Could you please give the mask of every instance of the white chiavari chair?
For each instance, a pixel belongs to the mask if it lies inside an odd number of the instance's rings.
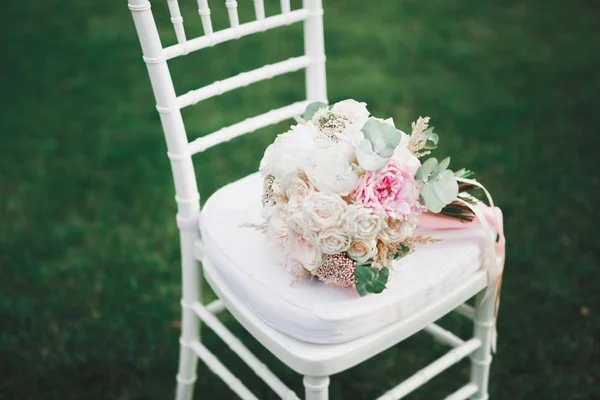
[[[291,10],[289,0],[280,0],[281,14],[266,17],[263,0],[253,0],[256,20],[240,24],[236,0],[224,0],[230,23],[230,28],[214,31],[208,0],[196,0],[204,35],[187,40],[178,0],[166,0],[178,43],[163,48],[148,0],[128,0],[149,74],[166,140],[175,183],[178,211],[175,219],[179,228],[182,259],[182,330],[176,396],[177,400],[191,400],[198,357],[242,399],[257,399],[202,343],[200,335],[201,323],[213,331],[262,379],[283,399],[298,399],[297,395],[288,388],[229,331],[215,315],[226,308],[258,341],[294,371],[304,376],[305,398],[309,400],[327,400],[330,376],[357,365],[419,331],[423,330],[454,349],[381,396],[381,400],[400,399],[465,357],[471,357],[471,381],[446,398],[452,400],[471,398],[481,400],[488,398],[488,382],[494,326],[493,296],[483,296],[490,283],[481,266],[479,246],[471,244],[470,250],[460,249],[453,253],[447,248],[437,249],[439,262],[455,253],[458,260],[470,255],[469,267],[448,286],[436,289],[435,274],[415,276],[425,281],[406,301],[414,305],[401,311],[404,305],[399,301],[386,305],[397,318],[386,322],[375,331],[364,333],[342,332],[341,338],[321,337],[314,340],[299,340],[292,332],[282,333],[248,305],[247,297],[257,293],[240,279],[233,284],[220,272],[228,264],[235,263],[235,256],[221,251],[218,241],[231,235],[246,219],[229,218],[220,231],[210,232],[209,225],[231,213],[227,201],[237,190],[260,185],[260,180],[250,176],[226,187],[209,199],[201,215],[192,156],[218,144],[301,114],[311,101],[327,101],[326,87],[322,0],[304,0],[302,9]],[[177,97],[168,66],[169,60],[237,38],[295,23],[303,23],[305,54],[216,82]],[[306,100],[277,109],[224,128],[189,142],[186,134],[181,109],[234,89],[302,69],[306,72]],[[474,336],[466,341],[433,323],[453,310],[474,321]],[[203,275],[220,299],[208,304],[202,304],[200,289]],[[245,235],[257,235],[246,228],[237,245],[244,246]],[[259,198],[260,190],[252,188],[243,195]],[[466,301],[477,294],[475,307],[467,306]],[[252,255],[243,255],[243,262],[252,263]],[[368,296],[357,301],[376,303]],[[281,290],[305,290],[285,287]],[[427,247],[417,253],[427,254]]]

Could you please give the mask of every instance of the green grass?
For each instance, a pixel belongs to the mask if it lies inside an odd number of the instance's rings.
[[[0,16],[1,70],[0,133],[0,399],[165,399],[172,396],[177,357],[180,277],[172,183],[162,132],[126,1],[51,1],[6,3]],[[383,1],[333,0],[325,2],[329,99],[357,98],[366,101],[375,115],[392,116],[404,127],[420,115],[429,115],[441,136],[441,155],[453,154],[453,165],[473,168],[504,210],[508,251],[499,326],[500,341],[491,376],[492,399],[592,399],[600,394],[600,272],[596,205],[600,200],[598,160],[600,115],[599,2],[579,0],[567,3],[556,1]],[[302,47],[300,26],[238,40],[171,63],[180,93],[235,73],[299,54]],[[372,399],[444,350],[419,334],[399,346],[331,379],[332,399]],[[300,99],[304,81],[298,73],[216,98],[184,112],[190,137],[199,136],[247,117]],[[264,148],[287,125],[282,123],[197,156],[197,172],[203,200],[221,185],[255,171]],[[223,357],[261,399],[276,398],[223,343],[207,331],[204,338],[217,355]],[[468,363],[462,363],[413,395],[412,399],[437,399],[455,389],[468,374]],[[301,380],[258,345],[229,317],[226,323],[293,388],[301,391]],[[201,364],[195,398],[230,399],[234,395]],[[190,37],[202,33],[193,2],[181,2]],[[164,2],[153,2],[168,43],[174,42]],[[225,7],[215,1],[212,5],[216,28],[226,27]],[[467,333],[470,328],[456,318],[447,318],[446,325]],[[251,2],[240,1],[243,21],[251,18]],[[267,13],[275,13],[276,1],[267,1]]]

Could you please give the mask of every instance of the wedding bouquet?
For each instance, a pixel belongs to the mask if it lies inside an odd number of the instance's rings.
[[[439,161],[433,157],[420,161],[436,147],[439,137],[428,124],[429,117],[421,118],[412,123],[412,131],[409,135],[396,128],[392,119],[384,120],[370,116],[365,103],[345,99],[331,106],[321,103],[311,103],[296,125],[278,137],[267,149],[259,167],[264,180],[263,207],[264,222],[261,226],[269,241],[284,258],[284,263],[298,279],[310,274],[331,285],[356,288],[359,294],[379,293],[385,289],[392,263],[415,250],[415,244],[434,242],[435,238],[415,234],[419,216],[424,212],[437,213],[468,222],[475,216],[466,203],[470,196],[458,194],[473,189],[472,185],[458,183],[456,178],[468,178],[471,172],[463,169],[457,172],[449,170],[449,158]]]

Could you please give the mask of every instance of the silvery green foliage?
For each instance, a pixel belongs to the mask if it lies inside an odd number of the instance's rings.
[[[453,172],[447,169],[450,162],[450,158],[444,158],[439,164],[437,159],[432,157],[425,161],[418,170],[415,176],[416,180],[423,182],[423,186],[420,192],[421,203],[431,212],[438,213],[448,204],[452,202],[458,194],[458,184]]]
[[[305,111],[302,116],[302,118],[306,121],[308,121],[312,119],[316,112],[323,108],[327,108],[327,104],[323,102],[313,102],[309,104],[308,105]]]
[[[433,131],[434,127],[429,127],[429,128],[424,131],[423,131],[422,135],[425,141],[425,143],[423,147],[424,150],[432,150],[437,148],[438,140],[439,142],[439,136],[435,133]]]
[[[405,134],[388,123],[375,119],[369,119],[365,124],[362,129],[365,138],[356,146],[356,155],[360,165],[367,171],[377,170],[385,165],[393,154],[395,149],[398,145]]]

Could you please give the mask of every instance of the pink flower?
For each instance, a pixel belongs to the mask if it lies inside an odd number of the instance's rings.
[[[286,252],[291,262],[300,263],[305,268],[311,272],[315,270],[321,265],[323,256],[321,248],[318,246],[316,237],[313,235],[307,222],[302,218],[301,213],[296,213],[288,218],[287,223],[287,230],[283,244]]]
[[[361,203],[366,207],[379,211],[385,212],[390,218],[405,220],[417,215],[419,211],[418,200],[419,192],[414,177],[415,165],[418,169],[418,159],[413,161],[414,156],[410,157],[406,154],[395,154],[385,166],[375,171],[368,171],[360,177],[354,190],[351,195],[353,201]]]

